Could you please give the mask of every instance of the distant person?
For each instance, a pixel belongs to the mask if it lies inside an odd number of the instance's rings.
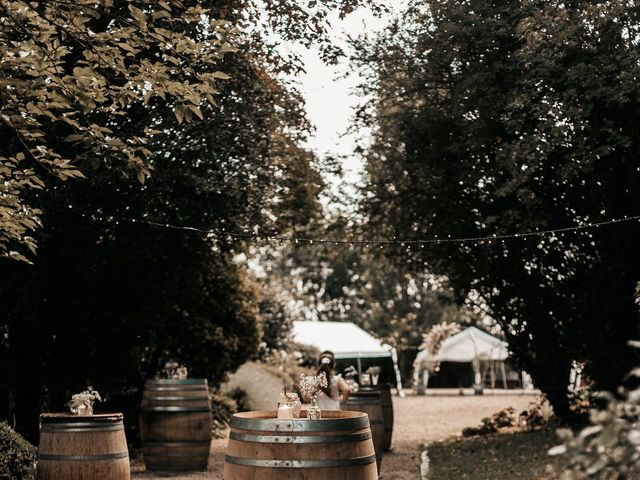
[[[340,375],[335,375],[335,357],[333,353],[329,351],[325,351],[320,356],[318,362],[318,369],[317,374],[323,372],[326,374],[328,387],[324,388],[317,398],[317,403],[321,410],[341,410],[341,404],[346,402],[350,391],[348,384]]]

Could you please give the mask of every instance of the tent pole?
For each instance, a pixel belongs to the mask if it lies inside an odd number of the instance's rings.
[[[495,393],[495,383],[496,377],[495,366],[495,362],[494,360],[490,360],[490,370],[491,384],[493,393]]]
[[[505,367],[504,361],[501,361],[501,370],[503,382],[503,385],[505,390],[508,388],[507,383]]]
[[[399,397],[403,398],[405,397],[405,393],[402,387],[402,381],[398,364],[398,358],[397,351],[393,346],[391,349],[391,353],[394,366],[395,373],[396,379],[396,386],[398,393]]]
[[[362,382],[362,370],[361,357],[359,353],[357,359],[357,363],[358,377],[360,382]]]
[[[483,390],[483,384],[484,376],[481,372],[481,367],[479,358],[476,356],[472,362],[472,366],[474,371],[474,395],[478,395],[482,394]]]

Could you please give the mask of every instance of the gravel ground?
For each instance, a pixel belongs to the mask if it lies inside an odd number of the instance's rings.
[[[531,394],[505,393],[497,389],[495,394],[488,393],[482,396],[472,396],[468,390],[464,396],[459,395],[457,390],[444,390],[425,396],[415,396],[410,393],[404,398],[393,396],[395,421],[392,451],[383,455],[381,480],[419,480],[420,455],[425,446],[431,443],[460,435],[462,428],[479,424],[481,419],[509,406],[514,407],[518,412],[527,408],[537,397]],[[170,478],[177,480],[222,480],[223,455],[227,443],[226,439],[215,439],[212,446],[212,453],[208,472],[176,475],[144,472],[144,466],[138,462],[133,462],[133,478],[151,480]]]

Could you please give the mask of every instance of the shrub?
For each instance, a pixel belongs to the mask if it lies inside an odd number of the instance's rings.
[[[223,395],[211,392],[210,398],[211,398],[212,415],[217,427],[221,428],[229,424],[232,418],[233,414],[238,412],[238,406],[236,400],[227,395]]]
[[[571,412],[574,412],[577,417],[587,416],[590,410],[594,405],[594,394],[588,387],[583,387],[570,392],[568,396],[569,398]]]
[[[310,345],[298,343],[290,343],[288,350],[293,356],[300,367],[307,368],[316,368],[320,351],[317,347]]]
[[[630,474],[640,472],[640,432],[638,428],[640,421],[640,389],[625,394],[623,399],[618,399],[608,393],[603,393],[599,396],[607,400],[607,407],[601,410],[592,410],[590,416],[591,425],[576,433],[569,430],[561,430],[558,434],[565,443],[549,450],[550,455],[567,454],[568,466],[561,472],[554,472],[556,478],[563,480],[583,480],[600,479],[615,480],[629,478]]]
[[[501,428],[509,428],[515,426],[514,409],[511,407],[495,412],[491,417],[482,418],[480,426],[476,427],[470,427],[463,429],[463,436],[467,436],[488,435],[496,432]]]
[[[252,410],[249,404],[248,395],[246,391],[240,388],[235,388],[228,393],[229,397],[235,402],[236,406],[238,412],[244,412]]]
[[[0,422],[0,479],[15,480],[34,480],[36,467],[36,449],[21,436],[17,433],[5,422]]]
[[[636,477],[640,470],[640,389],[637,385],[640,380],[640,367],[635,367],[627,377],[635,381],[634,388],[627,390],[620,386],[617,397],[606,391],[593,396],[607,403],[604,408],[590,410],[590,425],[576,433],[569,430],[562,430],[558,432],[564,443],[549,450],[549,455],[566,455],[569,463],[562,472],[552,471],[553,477],[562,480],[590,480],[594,479],[611,480],[622,480]],[[636,286],[635,302],[640,305],[640,281]],[[630,341],[629,346],[640,349],[640,341]]]
[[[249,410],[276,410],[280,393],[283,392],[285,385],[289,391],[293,383],[289,376],[277,367],[271,366],[256,362],[248,362],[241,367],[234,373],[230,375],[227,383],[220,386],[220,393],[229,395],[238,401],[238,408],[242,410],[245,406]],[[232,392],[237,389],[242,389],[246,394],[246,398],[242,399],[235,398]]]
[[[486,417],[481,420],[481,425],[477,427],[468,427],[463,429],[462,435],[466,437],[470,436],[487,435],[497,432],[497,428],[492,418]]]
[[[520,426],[529,430],[536,430],[547,427],[554,418],[553,414],[553,410],[551,406],[545,399],[539,402],[531,402],[528,409],[521,412],[519,416],[519,422]]]

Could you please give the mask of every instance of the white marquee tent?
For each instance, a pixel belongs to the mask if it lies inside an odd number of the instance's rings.
[[[506,376],[503,362],[508,358],[507,343],[475,327],[471,326],[445,340],[436,358],[430,358],[426,351],[418,352],[417,362],[431,361],[442,362],[457,362],[472,363],[474,370],[476,384],[481,384],[483,376],[480,366],[480,361],[489,365],[492,378],[492,384],[495,384],[495,376],[494,367],[497,361],[501,368],[503,382],[506,389]],[[423,383],[429,382],[427,377]]]
[[[483,360],[502,361],[506,360],[508,357],[507,343],[475,327],[471,326],[444,341],[438,356],[438,361],[463,362],[471,362],[477,359]]]
[[[293,330],[293,340],[297,343],[312,345],[322,351],[327,350],[332,351],[337,359],[356,359],[358,366],[358,371],[361,375],[361,359],[380,358],[389,358],[393,361],[398,391],[402,395],[402,386],[398,366],[396,350],[392,347],[382,343],[370,334],[353,323],[347,322],[301,321],[294,321]]]

